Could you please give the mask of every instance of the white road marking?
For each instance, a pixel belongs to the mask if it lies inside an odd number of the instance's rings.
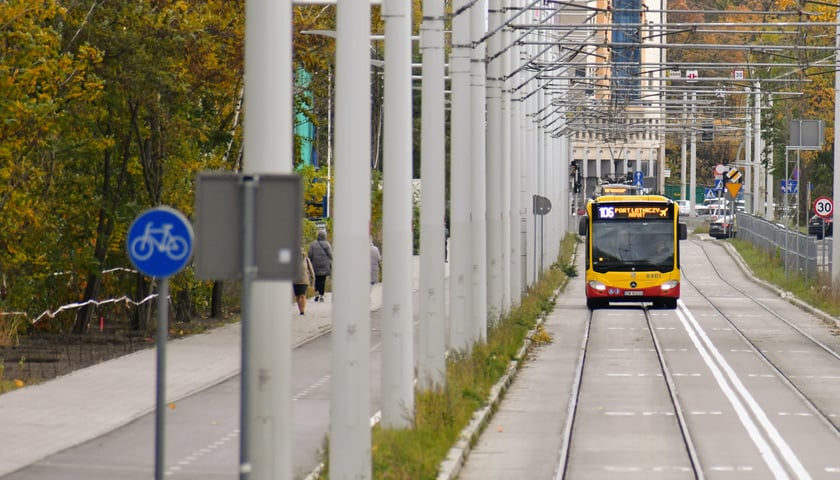
[[[299,400],[307,396],[317,389],[329,382],[332,374],[326,374],[318,380],[312,384],[302,390],[293,396],[293,401]]]
[[[726,361],[686,306],[680,301],[680,308],[676,312],[692,342],[712,373],[721,390],[730,402],[742,424],[746,429],[754,443],[761,453],[770,470],[776,479],[786,479],[790,477],[780,463],[775,453],[760,432],[733,388],[738,392],[754,415],[795,475],[801,479],[811,479],[810,475],[767,417],[765,413],[742,383],[735,372]],[[731,383],[731,388],[724,377],[724,372]]]

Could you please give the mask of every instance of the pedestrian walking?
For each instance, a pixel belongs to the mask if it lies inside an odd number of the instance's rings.
[[[332,251],[331,245],[327,239],[327,234],[326,230],[319,230],[317,234],[317,239],[309,244],[308,257],[312,264],[315,275],[315,285],[316,295],[313,300],[316,302],[324,301],[324,296],[326,279],[331,273]]]
[[[377,246],[371,241],[370,249],[371,253],[370,264],[371,281],[371,285],[373,285],[379,281],[379,274],[381,259],[381,255],[379,250]]]
[[[306,301],[306,295],[309,287],[315,280],[315,275],[312,263],[303,247],[300,248],[300,262],[298,274],[293,283],[293,291],[300,315],[305,315]]]

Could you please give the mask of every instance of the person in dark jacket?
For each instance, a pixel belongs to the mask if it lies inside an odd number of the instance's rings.
[[[331,274],[332,250],[330,243],[327,240],[327,232],[324,230],[319,230],[317,234],[317,239],[309,245],[308,256],[312,264],[315,275],[315,285],[316,295],[313,300],[314,302],[324,301],[324,296],[326,277]]]

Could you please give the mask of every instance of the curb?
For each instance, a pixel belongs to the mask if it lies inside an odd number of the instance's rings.
[[[506,392],[514,380],[526,356],[530,351],[533,344],[533,337],[546,320],[544,315],[537,319],[535,327],[528,332],[522,346],[507,368],[505,373],[495,385],[491,388],[486,405],[474,413],[471,421],[461,432],[454,446],[450,448],[446,458],[440,463],[437,480],[453,480],[457,478],[468,458],[472,447],[492,417]],[[559,295],[565,288],[570,278],[566,277],[565,281],[554,291],[551,300],[553,305]]]

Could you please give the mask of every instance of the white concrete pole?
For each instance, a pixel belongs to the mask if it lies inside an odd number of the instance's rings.
[[[488,312],[487,291],[487,241],[486,182],[487,178],[486,149],[486,44],[477,42],[484,36],[486,30],[487,0],[476,0],[470,9],[470,31],[473,45],[471,59],[471,120],[470,127],[472,176],[471,209],[472,217],[471,234],[472,274],[472,310],[470,319],[471,329],[470,342],[486,341]]]
[[[537,245],[536,240],[537,230],[533,207],[533,195],[538,194],[538,185],[537,178],[539,145],[535,120],[536,104],[536,95],[531,95],[525,102],[526,139],[525,143],[527,152],[526,156],[527,168],[523,185],[525,189],[524,201],[527,233],[525,238],[526,244],[526,251],[527,273],[526,286],[533,286],[537,270]],[[533,45],[529,48],[533,51]]]
[[[692,204],[691,211],[691,216],[696,218],[696,213],[693,205],[698,202],[695,197],[696,193],[696,168],[697,164],[696,151],[696,93],[692,93],[691,115],[690,128],[690,192]]]
[[[586,146],[582,148],[582,158],[579,166],[581,179],[581,193],[574,196],[578,199],[577,207],[584,205],[579,199],[585,198],[588,185],[588,179],[589,171],[588,164],[590,152],[590,148]],[[569,160],[574,160],[574,154]]]
[[[471,169],[470,112],[471,105],[470,90],[470,25],[469,10],[464,10],[471,0],[454,0],[452,11],[456,13],[452,19],[452,48],[450,57],[451,98],[450,143],[451,172],[450,205],[450,298],[449,303],[450,313],[449,346],[456,351],[465,351],[469,347],[467,326],[471,313],[471,291],[472,285],[471,256],[472,246],[470,224],[471,181],[472,173]]]
[[[773,207],[774,199],[774,178],[773,174],[774,162],[774,149],[772,144],[768,150],[767,158],[766,181],[766,200],[764,213],[765,218],[771,221],[775,219],[775,211]],[[773,98],[771,94],[768,94],[768,107],[771,112],[773,108]]]
[[[412,285],[413,236],[411,226],[413,202],[412,195],[412,169],[413,157],[411,8],[411,0],[383,0],[382,13],[385,24],[385,43],[384,114],[385,126],[383,194],[383,279],[382,365],[381,370],[382,428],[409,428],[414,414],[414,359]]]
[[[521,304],[521,296],[523,291],[522,256],[524,248],[521,242],[523,224],[521,215],[522,201],[522,176],[524,158],[522,154],[523,112],[523,106],[520,92],[511,92],[510,127],[511,131],[510,144],[510,253],[511,295],[510,299],[511,309]],[[513,66],[519,63],[520,48],[515,46],[510,49],[507,54],[509,64]],[[507,87],[511,88],[519,83],[519,75],[517,74],[508,79]],[[514,6],[521,6],[521,0],[515,0]],[[509,67],[504,69],[506,75],[513,69]]]
[[[763,189],[761,186],[761,161],[763,149],[761,114],[761,89],[760,82],[756,82],[756,87],[754,109],[754,138],[753,173],[753,204],[750,213],[756,214],[761,212],[761,203],[763,200],[761,193]]]
[[[652,145],[648,147],[649,160],[648,158],[648,176],[655,177],[662,177],[663,173],[661,171],[657,173],[655,166],[656,156],[655,157],[656,150]],[[657,188],[660,193],[664,194],[664,190]]]
[[[744,176],[744,182],[742,186],[745,196],[752,190],[752,164],[753,160],[752,155],[752,115],[746,114],[744,146],[745,153],[744,157],[745,161]],[[749,102],[751,98],[750,89],[747,87],[746,106],[746,111],[749,112]],[[746,205],[746,200],[745,202],[745,207],[748,213],[752,213]]]
[[[427,390],[446,387],[446,364],[445,360],[446,342],[445,268],[444,263],[445,234],[444,229],[445,205],[445,118],[444,67],[445,63],[444,36],[444,0],[426,0],[423,4],[423,21],[421,26],[422,80],[421,115],[422,119],[421,142],[421,163],[422,197],[420,217],[420,269],[419,334],[418,377],[420,388]]]
[[[240,473],[241,477],[253,480],[290,480],[292,476],[292,442],[290,426],[292,422],[291,391],[291,328],[288,296],[291,286],[289,281],[254,281],[252,285],[250,311],[251,325],[243,325],[243,345],[250,345],[250,350],[242,352],[248,393],[243,417]],[[244,150],[243,171],[247,174],[274,173],[290,173],[292,169],[293,147],[292,74],[292,1],[254,0],[246,5],[245,93]]]
[[[337,6],[336,87],[336,151],[335,176],[333,285],[332,376],[330,411],[330,437],[329,460],[331,478],[350,478],[364,480],[372,478],[370,414],[371,393],[370,362],[370,286],[368,280],[370,265],[369,227],[370,223],[371,134],[370,125],[370,0],[343,0]],[[277,297],[287,299],[286,293]]]
[[[502,122],[501,129],[502,142],[501,149],[502,154],[501,183],[501,236],[502,240],[500,261],[501,265],[502,291],[501,306],[503,316],[510,312],[513,294],[512,290],[511,267],[511,207],[512,201],[511,196],[513,191],[511,180],[511,140],[512,134],[510,81],[505,78],[511,70],[511,48],[501,55],[502,64],[501,71],[502,106],[501,117]],[[506,47],[510,45],[511,41],[512,31],[508,26],[502,30],[502,45]]]
[[[484,235],[486,239],[487,297],[487,315],[494,322],[504,313],[502,309],[502,265],[504,256],[502,250],[502,151],[503,147],[502,130],[502,100],[501,96],[502,84],[502,58],[498,56],[487,64],[486,75],[486,91],[485,95],[487,117],[486,140],[486,197],[487,227]],[[489,0],[489,26],[492,31],[502,23],[501,0]],[[501,50],[501,42],[500,31],[488,38],[487,49],[487,57],[492,58]]]
[[[602,175],[602,151],[601,147],[597,147],[596,150],[596,184],[597,186],[597,181],[601,179]]]
[[[550,195],[547,189],[547,163],[549,154],[548,149],[549,137],[543,123],[539,122],[540,114],[535,116],[539,146],[538,161],[539,161],[537,174],[538,180],[538,194],[549,199]],[[539,256],[540,274],[545,271],[549,261],[549,250],[547,247],[550,242],[551,224],[550,225],[551,217],[543,216],[540,220],[541,230],[539,234],[540,238],[538,242]],[[546,106],[545,91],[541,83],[540,88],[537,94],[537,111],[542,112]],[[552,205],[552,210],[558,209],[557,199],[551,197]],[[537,274],[537,280],[541,276]]]
[[[840,23],[835,28],[835,40],[836,44],[835,55],[835,92],[834,115],[834,132],[833,193],[832,197],[833,205],[837,208],[837,202],[840,197]],[[832,241],[832,260],[831,277],[832,285],[837,285],[840,280],[840,241]],[[840,9],[838,9],[836,14],[838,22],[840,20]]]
[[[521,302],[521,297],[523,290],[522,257],[523,247],[521,242],[522,222],[521,210],[522,206],[522,175],[524,159],[522,153],[522,103],[520,99],[521,95],[514,93],[511,97],[510,124],[511,128],[510,145],[510,208],[509,212],[510,220],[510,302],[511,308],[517,307]],[[515,48],[510,51],[512,63],[518,59],[519,48]],[[509,84],[514,85],[519,77],[517,75],[510,79]]]
[[[681,134],[681,166],[680,170],[681,200],[689,200],[689,214],[693,216],[695,200],[692,193],[691,198],[687,195],[686,188],[687,152],[687,136],[685,130],[687,122],[687,93],[683,92],[683,112],[682,117],[683,130]]]

